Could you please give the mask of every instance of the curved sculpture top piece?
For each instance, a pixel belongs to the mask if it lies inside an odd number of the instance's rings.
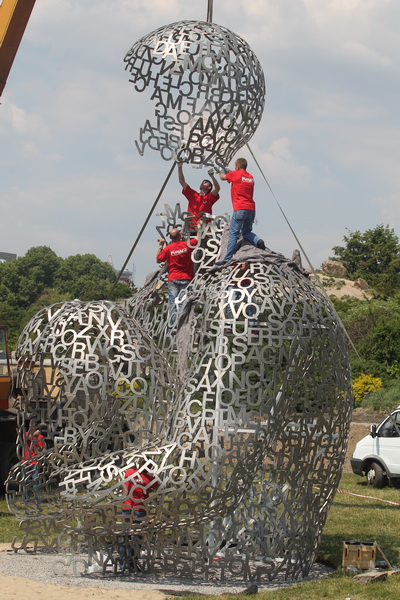
[[[154,121],[147,119],[140,129],[139,138],[135,143],[141,156],[147,146],[159,152],[164,160],[169,160],[177,155],[178,159],[187,163],[226,166],[242,146],[252,137],[262,117],[265,98],[265,86],[263,70],[255,54],[244,40],[229,30],[214,23],[191,21],[182,21],[161,27],[137,41],[125,56],[126,69],[130,74],[130,80],[138,92],[149,91],[151,100],[154,104]]]

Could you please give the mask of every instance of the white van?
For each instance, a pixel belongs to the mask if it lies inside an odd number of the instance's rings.
[[[371,426],[371,433],[359,441],[356,446],[351,460],[351,464],[353,472],[358,475],[366,475],[368,484],[376,488],[383,488],[387,483],[390,485],[396,482],[393,480],[400,480],[400,405],[378,426],[375,425]]]

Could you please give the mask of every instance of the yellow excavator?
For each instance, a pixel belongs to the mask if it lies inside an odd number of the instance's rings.
[[[16,411],[13,406],[13,390],[14,378],[11,371],[10,356],[8,342],[7,329],[4,325],[0,325],[0,493],[4,493],[4,482],[8,475],[9,470],[17,462],[16,445]]]
[[[8,475],[9,469],[17,462],[16,447],[16,412],[12,405],[13,376],[11,370],[7,331],[6,326],[0,324],[0,494],[4,491],[4,482]],[[0,97],[4,89],[9,74],[36,0],[0,0]]]
[[[13,63],[36,0],[0,0],[0,96],[1,96],[6,84],[9,73]]]

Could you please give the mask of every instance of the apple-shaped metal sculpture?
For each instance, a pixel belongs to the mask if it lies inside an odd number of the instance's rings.
[[[132,547],[142,571],[212,579],[269,580],[278,578],[295,579],[307,574],[313,562],[325,520],[341,474],[352,407],[351,384],[345,336],[337,316],[328,299],[295,264],[277,253],[244,245],[225,268],[203,268],[215,258],[224,219],[218,218],[203,223],[201,259],[176,323],[172,326],[162,285],[165,277],[160,270],[129,302],[126,309],[107,302],[84,303],[76,301],[42,311],[27,325],[19,341],[18,360],[24,397],[22,401],[20,443],[23,450],[27,418],[45,430],[48,446],[37,459],[39,485],[34,489],[42,512],[35,513],[29,501],[35,484],[24,472],[24,461],[19,462],[9,480],[9,506],[24,519],[29,541],[39,536],[39,523],[52,523],[61,547],[81,561],[80,552],[89,547],[90,561],[100,550],[102,567],[125,570],[130,563],[121,557],[121,548]],[[139,519],[121,514],[129,469],[146,473],[152,482],[142,503],[146,513]]]

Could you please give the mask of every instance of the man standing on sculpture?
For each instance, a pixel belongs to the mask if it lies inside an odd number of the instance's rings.
[[[192,225],[197,225],[201,213],[207,213],[212,214],[212,208],[214,204],[219,198],[220,185],[214,176],[214,170],[209,168],[208,173],[212,180],[212,184],[210,180],[203,180],[200,186],[200,192],[197,192],[188,185],[183,174],[183,164],[178,162],[178,178],[182,188],[182,194],[188,199],[188,212],[193,214]]]
[[[235,163],[235,170],[226,173],[220,172],[220,179],[231,183],[231,197],[233,209],[233,213],[230,224],[227,252],[224,258],[215,264],[221,264],[225,263],[232,258],[237,249],[237,241],[241,232],[244,240],[248,241],[253,245],[260,249],[265,249],[264,241],[251,231],[255,216],[255,203],[253,198],[254,190],[254,178],[247,170],[247,161],[243,158],[238,158]]]
[[[194,270],[191,255],[197,244],[197,236],[186,240],[182,240],[180,229],[174,228],[169,233],[172,242],[164,247],[165,241],[164,239],[159,240],[159,249],[156,257],[157,263],[166,262],[168,267],[168,287],[169,305],[171,312],[175,312],[175,300],[181,291],[187,287],[194,276]]]

